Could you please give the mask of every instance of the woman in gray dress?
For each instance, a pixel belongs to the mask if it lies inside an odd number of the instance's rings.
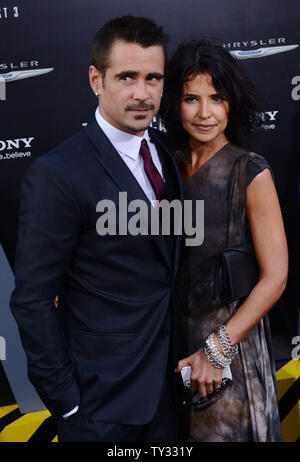
[[[232,376],[230,386],[216,394],[205,406],[196,405],[190,406],[189,424],[189,441],[280,441],[280,425],[277,401],[275,374],[267,313],[281,295],[286,285],[288,266],[288,251],[280,207],[270,167],[264,158],[248,150],[248,136],[258,124],[257,94],[238,62],[224,49],[204,41],[192,41],[181,45],[169,63],[161,114],[173,151],[176,155],[184,183],[185,199],[204,200],[204,241],[201,246],[186,247],[184,259],[178,277],[179,293],[182,297],[182,342],[187,350],[178,364],[177,373],[185,366],[191,366],[191,388],[198,398],[210,395],[221,386],[223,370],[229,366]],[[242,219],[234,224],[234,235],[230,245],[238,245],[246,238],[252,240],[259,269],[259,280],[245,299],[222,306],[216,302],[214,283],[218,255],[228,246],[229,203],[241,212]]]

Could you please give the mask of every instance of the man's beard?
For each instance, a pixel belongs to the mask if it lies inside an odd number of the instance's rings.
[[[140,128],[137,128],[130,125],[124,124],[123,127],[129,132],[133,134],[135,134],[144,131],[148,129],[151,123],[151,120],[147,125]]]
[[[138,104],[134,104],[128,105],[125,109],[125,111],[146,110],[155,110],[155,106],[152,104],[140,103]],[[130,125],[124,125],[124,129],[125,128],[132,133],[135,134],[139,132],[144,131],[150,126],[152,118],[151,119],[146,125],[142,127],[137,129],[137,128]],[[135,116],[135,120],[142,120],[147,118],[147,114],[138,114]]]

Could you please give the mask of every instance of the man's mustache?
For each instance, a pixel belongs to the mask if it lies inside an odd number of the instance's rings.
[[[127,111],[146,110],[154,110],[155,108],[156,107],[152,104],[138,103],[140,104],[135,104],[129,105],[124,109]]]

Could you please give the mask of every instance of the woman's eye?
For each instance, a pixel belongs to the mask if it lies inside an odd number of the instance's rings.
[[[213,101],[216,102],[220,102],[225,101],[225,97],[221,95],[213,95],[212,98]]]
[[[185,97],[184,100],[184,102],[188,102],[187,103],[196,101],[197,100],[193,97]]]

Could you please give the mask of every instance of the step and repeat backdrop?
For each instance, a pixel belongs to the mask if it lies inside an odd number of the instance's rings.
[[[289,345],[298,332],[300,245],[299,198],[300,116],[300,6],[298,0],[291,0],[285,3],[280,0],[153,0],[149,2],[145,0],[110,0],[55,0],[40,2],[33,0],[0,0],[0,300],[0,407],[17,402],[22,413],[41,410],[43,406],[26,377],[25,357],[21,347],[16,326],[9,309],[9,300],[13,285],[13,267],[17,228],[17,218],[21,180],[29,166],[35,159],[81,129],[94,113],[97,102],[89,86],[88,71],[91,40],[98,29],[109,19],[125,14],[150,17],[163,25],[170,37],[169,54],[184,40],[204,38],[222,45],[241,61],[253,82],[263,95],[263,126],[257,136],[257,151],[268,159],[273,169],[286,227],[290,253],[290,268],[288,286],[280,301],[269,313],[277,360],[289,359],[291,348],[278,347],[275,340],[285,338]]]

